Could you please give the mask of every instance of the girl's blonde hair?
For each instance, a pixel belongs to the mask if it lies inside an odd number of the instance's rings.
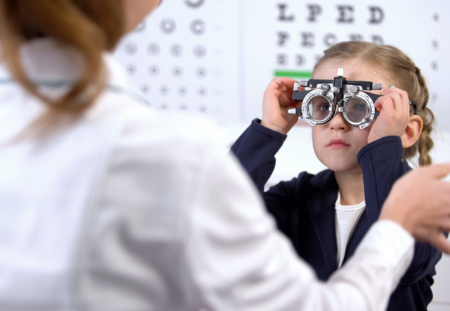
[[[389,45],[377,45],[372,43],[359,41],[351,41],[339,43],[324,51],[325,54],[315,66],[314,70],[332,60],[361,59],[373,69],[381,74],[385,74],[392,84],[408,93],[410,101],[415,101],[418,105],[418,113],[423,121],[423,129],[419,139],[413,146],[404,149],[403,157],[407,159],[413,157],[419,152],[419,165],[430,165],[432,162],[429,152],[434,145],[430,135],[433,129],[434,115],[427,105],[429,98],[429,92],[424,78],[420,70],[410,58],[399,49]]]
[[[49,109],[31,126],[34,130],[38,130],[42,133],[47,131],[65,117],[76,119],[92,106],[95,100],[104,87],[105,72],[103,67],[102,52],[113,49],[124,32],[124,15],[121,0],[0,0],[0,28],[1,60],[6,63],[14,77],[28,92],[42,100]],[[63,97],[53,100],[45,97],[37,91],[36,87],[26,74],[21,63],[19,50],[21,44],[30,40],[44,37],[51,38],[59,43],[76,50],[83,59],[84,67],[78,80]]]

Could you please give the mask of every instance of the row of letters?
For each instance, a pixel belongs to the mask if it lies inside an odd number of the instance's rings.
[[[302,67],[306,64],[307,58],[305,55],[301,54],[295,54],[290,57],[290,56],[284,53],[278,53],[276,56],[276,62],[277,66],[288,67],[292,67],[292,65],[296,66],[297,67]],[[314,64],[318,62],[322,56],[323,55],[315,55],[314,58]]]
[[[297,67],[302,67],[306,65],[307,63],[307,58],[305,55],[301,54],[297,54],[289,55],[285,53],[277,53],[276,56],[276,64],[277,66],[288,67],[296,66]],[[439,67],[438,62],[434,61],[433,60],[430,64],[431,69],[434,71],[438,71]],[[314,58],[314,64],[318,62],[322,56],[323,55],[315,55]]]
[[[316,35],[312,32],[299,32],[299,46],[306,48],[312,48],[316,46],[318,42]],[[361,34],[349,34],[348,37],[344,38],[345,41],[360,41],[365,40],[380,45],[384,44],[383,38],[379,35],[374,34],[367,37]],[[335,44],[344,40],[339,40],[338,35],[331,33],[327,33],[329,34],[325,34],[321,40],[325,47],[330,47]],[[291,40],[291,36],[288,32],[284,31],[279,31],[277,34],[277,45],[280,47],[284,47]]]
[[[337,13],[337,17],[336,22],[343,24],[350,24],[355,22],[355,10],[354,6],[348,5],[336,5]],[[278,20],[282,22],[292,22],[296,20],[296,16],[293,12],[289,11],[288,5],[285,3],[278,3]],[[369,6],[368,9],[370,13],[370,18],[368,21],[369,24],[381,24],[384,20],[384,11],[381,7],[377,6]],[[307,4],[306,6],[308,10],[308,16],[306,19],[307,22],[317,22],[319,18],[323,11],[322,6],[318,4]]]

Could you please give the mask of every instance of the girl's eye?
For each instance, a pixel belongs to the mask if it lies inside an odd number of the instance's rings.
[[[321,105],[320,107],[319,105],[319,110],[322,111],[329,111],[330,106],[328,105]]]
[[[355,105],[354,106],[354,110],[365,110],[366,108],[367,107],[363,104],[357,104]]]

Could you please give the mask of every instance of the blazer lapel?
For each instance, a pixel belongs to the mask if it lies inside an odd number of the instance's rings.
[[[371,226],[371,225],[377,221],[383,204],[385,199],[377,197],[373,198],[369,196],[371,195],[366,193],[365,198],[366,196],[366,208],[362,214],[349,241],[347,245],[346,252],[344,259],[344,263],[353,255],[356,249]],[[404,163],[406,171],[412,170],[405,161]],[[368,207],[367,205],[367,201],[370,201]]]
[[[323,189],[314,195],[307,203],[307,207],[309,211],[314,229],[319,240],[322,251],[325,257],[330,274],[337,270],[337,247],[335,221],[335,203],[337,198],[338,188],[333,172],[327,171],[332,173],[325,176],[321,174],[316,175],[311,181],[311,183],[320,183],[319,187]],[[319,177],[326,177],[323,179]]]
[[[367,208],[367,205],[361,216],[347,244],[345,257],[344,258],[344,263],[351,257],[367,232],[373,223],[377,221],[379,215],[379,211],[372,210]]]
[[[344,263],[348,260],[347,259],[351,257],[355,251],[357,247],[367,232],[372,223],[369,219],[367,209],[363,211],[363,212],[347,244],[344,260],[343,264]]]

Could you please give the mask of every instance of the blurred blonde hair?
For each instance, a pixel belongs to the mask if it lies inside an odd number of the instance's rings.
[[[419,152],[419,165],[423,166],[432,164],[432,159],[428,152],[433,148],[434,143],[430,136],[433,129],[434,118],[434,114],[427,106],[429,98],[429,92],[424,78],[420,70],[410,58],[403,52],[397,48],[389,45],[377,45],[372,43],[360,41],[348,41],[339,43],[324,51],[325,54],[315,66],[314,70],[333,60],[360,59],[370,66],[370,68],[386,76],[397,87],[407,92],[411,101],[417,102],[418,106],[418,113],[423,121],[423,129],[419,139],[414,145],[408,148],[404,149],[403,157],[407,159],[413,157]]]
[[[1,60],[6,63],[14,78],[31,94],[41,99],[49,109],[30,126],[35,134],[44,134],[54,127],[65,116],[75,120],[93,105],[94,101],[104,88],[105,73],[102,58],[102,51],[113,49],[124,32],[124,15],[122,5],[122,0],[66,0],[62,1],[52,0],[0,0],[0,28]],[[51,38],[68,47],[75,49],[83,59],[84,65],[81,75],[68,92],[60,98],[53,100],[45,97],[38,92],[36,86],[29,79],[24,71],[20,58],[20,45],[26,41],[44,37]]]

